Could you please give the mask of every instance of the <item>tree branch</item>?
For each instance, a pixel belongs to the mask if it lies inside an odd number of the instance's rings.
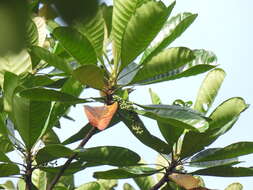
[[[169,181],[168,174],[169,176],[169,172],[167,170],[164,176],[163,176],[159,182],[150,189],[151,190],[157,190],[161,187],[167,182]]]
[[[54,187],[59,180],[62,175],[63,175],[65,171],[69,166],[73,160],[77,157],[78,153],[73,154],[71,157],[68,158],[68,159],[60,170],[58,174],[57,174],[49,185],[48,184],[47,190],[53,190]],[[97,129],[93,127],[91,129],[84,138],[78,146],[77,149],[82,148],[96,132]]]

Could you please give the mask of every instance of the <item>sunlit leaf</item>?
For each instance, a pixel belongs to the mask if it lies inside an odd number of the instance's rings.
[[[104,73],[102,69],[94,65],[85,65],[83,66],[82,66],[73,71],[73,75],[74,77],[75,78],[82,83],[82,84],[87,85],[91,87],[96,89],[100,89],[100,90],[104,88],[105,86],[105,78]]]
[[[98,182],[89,182],[91,183],[87,183],[79,186],[80,187],[75,188],[75,190],[101,190],[100,185]]]
[[[225,72],[221,69],[217,69],[210,71],[203,81],[201,86],[199,90],[197,98],[195,102],[194,109],[200,112],[206,113],[208,111],[212,104],[224,79],[225,77]]]
[[[225,190],[243,190],[243,186],[239,183],[234,183],[230,184],[228,187],[227,186]]]
[[[199,187],[200,185],[200,180],[190,175],[184,174],[173,173],[169,175],[169,179],[170,179],[180,186],[186,189],[187,190],[188,190]]]

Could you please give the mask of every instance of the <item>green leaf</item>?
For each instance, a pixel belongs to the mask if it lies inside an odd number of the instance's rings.
[[[152,46],[144,52],[144,57],[142,58],[143,62],[144,63],[148,61],[169,45],[176,39],[193,23],[197,16],[197,14],[187,13],[181,13],[173,17],[167,21],[164,27],[160,32],[157,37],[159,39],[156,43],[157,39],[155,39]]]
[[[139,85],[151,84],[165,81],[178,79],[183,77],[187,77],[197,75],[201,73],[203,73],[216,67],[216,61],[217,59],[215,55],[211,52],[203,50],[194,50],[195,59],[194,60],[189,62],[181,67],[168,72],[157,75],[146,80],[142,81],[139,82]]]
[[[155,56],[149,61],[143,64],[131,83],[133,84],[136,83],[140,83],[156,76],[173,71],[180,68],[191,61],[195,58],[193,51],[187,48],[182,47],[178,47],[176,48],[172,48],[164,50]]]
[[[98,172],[94,172],[93,177],[100,179],[122,179],[140,177],[152,175],[160,171],[152,168],[145,167],[141,167],[135,166],[137,167],[133,167],[114,169],[106,171]]]
[[[0,172],[0,177],[8,177],[14,175],[19,175],[20,173],[19,167],[17,165],[13,164],[9,164],[3,163],[4,164],[0,164],[0,168],[1,174]]]
[[[15,190],[15,186],[12,181],[8,181],[10,180],[7,181],[3,184],[0,185],[0,189],[4,188],[4,190]]]
[[[35,21],[29,20],[26,25],[26,33],[25,38],[26,46],[29,47],[33,45],[37,45],[39,40],[38,32],[36,24],[33,22]]]
[[[117,84],[125,86],[129,84],[130,84],[130,83],[133,79],[137,73],[140,67],[135,63],[133,62],[129,64],[125,67],[124,68],[120,73],[117,80]]]
[[[82,84],[87,85],[93,88],[98,89],[103,89],[105,86],[105,78],[104,73],[102,69],[94,65],[85,65],[83,66],[82,66],[73,71],[73,74],[74,78],[75,78],[82,83]]]
[[[237,157],[229,159],[216,160],[212,161],[197,161],[200,160],[203,158],[207,157],[212,154],[221,149],[222,148],[208,148],[210,149],[205,149],[205,150],[200,152],[193,157],[192,157],[190,162],[190,166],[197,167],[211,167],[223,165],[234,165],[240,163]]]
[[[101,58],[103,54],[103,49],[104,33],[104,29],[105,25],[101,9],[99,9],[94,17],[87,23],[78,23],[77,26],[77,30],[85,36],[87,37],[94,49],[98,58],[100,57]]]
[[[164,123],[168,123],[170,125],[174,127],[178,127],[195,131],[203,132],[204,131],[208,128],[208,123],[206,119],[199,113],[194,111],[187,107],[183,107],[174,105],[161,105],[157,104],[159,105],[150,105],[140,106],[142,105],[138,105],[145,109],[143,110],[136,110],[138,114],[160,121]]]
[[[232,158],[249,154],[253,153],[253,142],[237,142],[223,148],[219,149],[215,151],[211,154],[207,155],[204,157],[200,158],[194,161],[197,162],[210,161],[217,160],[221,160],[228,159]]]
[[[59,158],[63,158],[68,157],[74,154],[74,151],[60,144],[50,144],[39,150],[37,154],[35,159],[38,164],[46,163]]]
[[[50,116],[50,119],[48,127],[49,129],[53,127],[59,120],[59,118],[67,114],[67,113],[69,109],[72,104],[71,104],[56,102],[53,106]],[[83,87],[80,82],[79,82],[71,77],[66,81],[61,89],[61,92],[69,94],[74,96],[77,97],[80,95],[83,90]]]
[[[59,144],[61,143],[59,138],[56,133],[55,133],[53,129],[48,130],[46,133],[45,133],[41,139],[45,145],[54,144]]]
[[[19,84],[19,77],[13,73],[6,71],[4,75],[3,91],[4,91],[3,97],[4,111],[5,111],[11,115],[12,115],[13,111],[13,102],[12,102],[15,90]]]
[[[33,171],[32,176],[32,182],[34,186],[38,188],[38,190],[46,190],[47,184],[46,172],[42,171],[38,169],[37,169]]]
[[[161,133],[166,141],[167,141],[169,146],[170,146],[169,149],[172,150],[174,143],[177,142],[178,139],[182,133],[183,133],[184,129],[178,127],[174,127],[171,125],[167,123],[163,122],[157,121],[157,124]],[[162,103],[158,95],[150,89],[149,88],[150,97],[151,95],[152,104],[162,104]]]
[[[227,186],[225,190],[243,190],[243,186],[239,183],[234,183],[230,184],[228,187]]]
[[[47,24],[45,18],[41,17],[37,17],[39,16],[35,17],[34,16],[33,20],[36,25],[38,33],[38,43],[35,45],[41,46],[39,47],[43,47],[48,34],[48,29]]]
[[[105,165],[120,166],[127,166],[137,164],[140,160],[140,159],[139,155],[132,151],[126,148],[119,147],[113,146],[100,146],[102,147],[97,147],[85,149],[78,150],[78,157],[81,161],[85,162],[89,162],[100,163]]]
[[[253,169],[251,168],[240,167],[222,166],[216,166],[218,167],[214,167],[203,169],[198,170],[191,173],[191,174],[196,175],[214,176],[221,177],[242,177],[253,176]]]
[[[55,101],[64,103],[84,103],[89,102],[85,99],[80,99],[76,97],[66,93],[59,91],[49,89],[41,88],[29,88],[31,89],[27,89],[23,90],[19,93],[21,97],[22,97],[35,101],[39,101],[44,102]]]
[[[102,9],[103,17],[105,25],[105,38],[109,38],[110,34],[111,34],[112,26],[112,18],[113,10],[113,6],[107,6],[106,4],[102,4]]]
[[[71,74],[72,70],[71,66],[66,62],[65,61],[65,60],[58,56],[43,48],[37,46],[33,46],[31,49],[32,53],[39,58],[43,60],[51,66],[52,66],[58,69],[67,73],[67,74]]]
[[[217,138],[225,133],[229,130],[231,129],[234,124],[238,119],[240,115],[248,106],[243,99],[238,97],[234,97],[227,100],[220,105],[214,110],[210,116],[211,122],[209,122],[209,128],[206,132],[202,133],[198,133],[191,131],[188,132],[184,137],[181,154],[181,158],[184,158],[189,156],[199,151],[205,149],[203,148],[213,143]]]
[[[117,187],[118,183],[118,181],[116,180],[106,180],[100,179],[96,181],[100,184],[100,186],[103,188],[101,189],[108,190],[114,190],[114,187]]]
[[[26,184],[24,180],[23,179],[19,179],[17,185],[18,190],[26,190]]]
[[[14,149],[13,145],[6,135],[4,135],[0,134],[0,151],[5,153],[13,151]]]
[[[122,45],[121,62],[120,71],[127,65],[133,61],[141,52],[147,48],[150,43],[158,33],[162,27],[169,16],[175,4],[175,2],[171,4],[168,8],[160,1],[159,2],[153,1],[148,1],[148,2],[143,4],[143,5],[136,9],[136,11],[129,20],[125,30],[124,35],[122,39]]]
[[[120,118],[138,140],[142,142],[142,143],[158,152],[166,154],[170,154],[169,145],[160,139],[154,136],[148,131],[139,117],[135,112],[127,111],[122,111],[122,110],[118,113],[120,113]]]
[[[135,190],[135,188],[131,185],[127,183],[124,183],[123,188],[123,190]]]
[[[0,162],[4,162],[7,163],[11,162],[9,158],[8,158],[4,152],[0,151]]]
[[[150,190],[156,183],[153,177],[151,176],[147,176],[143,177],[140,177],[134,178],[134,180],[138,187],[142,190]]]
[[[51,107],[51,102],[31,101],[25,98],[20,97],[17,93],[13,99],[13,104],[14,122],[17,129],[21,137],[25,143],[27,149],[30,150],[37,141],[41,136],[43,134],[44,130],[47,125],[48,118]]]
[[[81,65],[88,64],[95,64],[97,63],[97,59],[95,51],[88,39],[83,35],[77,31],[71,28],[67,27],[58,27],[53,31],[53,35],[60,41],[61,45],[65,48],[67,52],[73,56]]]
[[[99,183],[95,182],[89,182],[91,183],[87,183],[80,186],[74,189],[77,190],[102,190],[99,188],[101,188]]]
[[[32,67],[31,58],[27,51],[25,50],[24,50],[17,54],[9,53],[4,56],[0,57],[0,86],[3,86],[3,81],[4,73],[7,71],[11,72],[17,75],[19,75],[22,73],[30,72],[32,71]]]
[[[195,102],[194,109],[200,112],[204,113],[208,112],[208,111],[212,104],[218,92],[225,77],[225,72],[221,69],[215,69],[211,71],[210,71],[203,81],[201,86],[199,90],[197,98]]]
[[[70,137],[61,143],[64,145],[70,144],[78,141],[83,139],[84,136],[86,136],[86,134],[90,131],[93,126],[90,125],[90,123],[88,123],[75,134]],[[115,115],[111,121],[109,125],[105,130],[119,123],[120,121],[120,119]],[[101,131],[97,130],[95,134],[99,133]]]
[[[123,2],[120,0],[114,0],[113,3],[112,25],[112,31],[113,47],[114,59],[116,59],[115,62],[117,65],[119,60],[121,52],[123,35],[124,35],[126,27],[131,17],[134,13],[136,9],[138,2],[142,0],[126,0]]]

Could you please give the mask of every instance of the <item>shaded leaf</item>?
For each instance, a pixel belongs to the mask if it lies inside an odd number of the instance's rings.
[[[104,73],[102,69],[94,65],[85,65],[83,66],[82,66],[73,71],[73,77],[79,81],[84,85],[87,85],[91,87],[96,89],[100,89],[100,90],[104,88],[105,86],[105,78]]]
[[[140,158],[138,154],[126,148],[119,147],[113,146],[100,146],[102,147],[97,147],[85,149],[78,150],[78,157],[81,161],[85,162],[98,163],[106,165],[121,166],[127,166],[136,164],[139,162]]]
[[[94,127],[98,128],[100,130],[104,130],[109,124],[111,120],[116,112],[118,107],[118,103],[116,102],[111,105],[107,105],[96,107],[88,106],[84,106],[85,113],[88,119],[90,124]]]
[[[35,159],[38,164],[46,163],[59,158],[63,158],[71,156],[71,155],[75,153],[70,149],[60,144],[50,144],[39,150],[37,154]]]
[[[0,163],[0,168],[1,174],[0,172],[0,177],[8,177],[14,175],[19,175],[20,173],[19,167],[18,166],[14,164],[10,164],[2,163],[1,165]]]
[[[45,127],[47,126],[48,117],[51,107],[51,103],[49,102],[31,101],[25,98],[20,97],[17,93],[13,99],[14,121],[16,127],[28,150],[32,148],[33,146],[45,131]]]
[[[4,162],[7,163],[11,162],[9,158],[8,158],[4,152],[0,151],[0,162]]]
[[[31,100],[36,101],[46,102],[53,101],[69,103],[84,103],[89,102],[88,100],[84,99],[80,99],[76,97],[66,93],[59,91],[43,88],[29,88],[31,89],[26,89],[22,91],[19,93],[21,97],[24,97]]]
[[[37,46],[33,46],[31,50],[33,54],[34,55],[35,55],[39,58],[43,60],[51,66],[52,66],[58,69],[67,73],[67,74],[71,74],[72,70],[71,66],[63,59],[60,57],[43,48]]]
[[[134,178],[134,180],[138,187],[142,190],[150,190],[156,183],[153,177],[151,176],[147,176],[143,177],[138,177]]]
[[[100,179],[122,179],[131,178],[147,176],[152,175],[155,173],[159,172],[160,171],[152,168],[144,167],[127,167],[129,168],[124,168],[114,169],[106,171],[100,172],[94,172],[93,177]]]
[[[120,110],[120,118],[133,134],[137,139],[147,146],[161,153],[168,154],[170,153],[169,146],[165,142],[154,136],[148,131],[141,120],[135,112],[130,111],[126,111]]]
[[[67,52],[73,56],[81,65],[88,64],[96,64],[97,62],[96,54],[94,49],[88,39],[83,35],[77,31],[71,28],[67,27],[58,27],[53,31],[53,35],[59,40],[61,44]]]
[[[201,86],[199,90],[197,98],[195,102],[194,109],[200,112],[204,113],[208,112],[208,111],[212,104],[225,77],[225,72],[221,69],[215,69],[211,71],[210,71],[203,81]]]
[[[212,152],[211,154],[207,155],[206,156],[195,160],[195,162],[206,161],[221,160],[233,158],[240,156],[241,156],[253,153],[253,142],[237,142],[225,147]]]
[[[251,168],[240,167],[222,166],[218,166],[216,167],[212,167],[204,169],[202,169],[192,172],[192,174],[197,175],[213,176],[222,177],[242,177],[253,176],[253,169]]]

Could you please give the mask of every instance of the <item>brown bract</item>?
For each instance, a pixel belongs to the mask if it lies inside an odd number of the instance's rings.
[[[84,106],[85,113],[88,119],[90,124],[94,127],[98,128],[100,130],[104,130],[109,124],[112,118],[117,110],[118,106],[118,104],[119,103],[115,102],[111,105],[97,106],[96,107],[88,106]]]

